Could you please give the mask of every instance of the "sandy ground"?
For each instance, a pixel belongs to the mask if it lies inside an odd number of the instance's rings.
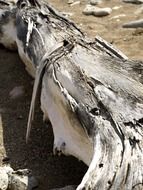
[[[33,127],[29,144],[25,143],[26,126],[32,90],[32,80],[27,73],[16,52],[11,52],[1,47],[0,50],[0,165],[10,164],[14,169],[25,168],[32,169],[33,173],[38,179],[40,183],[38,190],[48,190],[52,188],[65,186],[71,184],[79,184],[87,168],[84,164],[72,157],[67,157],[63,156],[59,157],[53,155],[52,150],[53,136],[51,126],[47,126],[42,121],[42,115],[39,104],[37,106],[35,120]],[[101,18],[97,18],[93,16],[86,16],[82,14],[82,11],[88,1],[81,0],[81,4],[71,7],[67,4],[67,0],[49,0],[50,3],[56,8],[61,11],[73,13],[70,19],[74,20],[75,23],[79,25],[82,30],[86,32],[89,36],[93,38],[97,35],[99,35],[116,46],[132,59],[143,59],[143,29],[122,29],[122,24],[131,20],[135,20],[143,17],[143,14],[134,14],[139,9],[140,5],[135,5],[122,3],[120,0],[104,0],[105,2],[99,6],[103,7],[107,6],[112,8],[116,6],[122,6],[118,9],[113,11],[109,16]],[[15,99],[11,99],[9,93],[15,86],[23,86],[24,90],[24,94]],[[112,17],[123,14],[123,16],[118,19]]]

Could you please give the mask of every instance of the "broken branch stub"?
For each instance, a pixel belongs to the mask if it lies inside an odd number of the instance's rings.
[[[104,41],[100,40],[92,41],[87,38],[74,23],[63,17],[54,9],[49,4],[38,1],[31,2],[27,0],[28,3],[23,6],[18,6],[16,16],[16,31],[17,33],[16,40],[19,53],[26,66],[37,70],[35,82],[28,126],[30,127],[32,119],[34,115],[34,106],[38,89],[41,93],[41,107],[46,118],[49,118],[52,124],[54,135],[54,152],[59,154],[63,153],[67,155],[71,154],[86,163],[89,167],[81,183],[76,190],[86,189],[107,190],[133,190],[131,189],[141,190],[143,181],[143,81],[142,76],[143,66],[143,62],[127,60],[127,57]]]

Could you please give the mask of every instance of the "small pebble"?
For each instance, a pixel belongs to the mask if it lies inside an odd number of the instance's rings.
[[[73,16],[73,13],[67,12],[62,12],[62,15],[68,18],[69,17]]]
[[[66,3],[70,4],[74,3],[74,0],[68,0],[68,2]]]
[[[97,5],[101,3],[103,1],[101,0],[90,0],[90,4],[93,5]]]
[[[101,8],[90,5],[87,5],[83,11],[83,14],[88,15],[93,15],[99,17],[105,16],[109,15],[112,11],[112,9],[107,7],[108,8]]]
[[[74,6],[80,4],[80,1],[75,1],[74,3],[70,4],[70,6]]]
[[[24,87],[22,86],[17,86],[15,87],[10,91],[9,96],[10,94],[10,99],[15,99],[20,97],[24,95]]]
[[[117,10],[121,8],[123,6],[116,6],[111,9],[116,10]]]
[[[125,17],[127,15],[123,14],[119,14],[121,15],[117,15],[111,18],[110,20],[114,19],[118,19],[122,17]]]

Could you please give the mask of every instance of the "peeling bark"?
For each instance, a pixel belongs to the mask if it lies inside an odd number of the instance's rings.
[[[49,118],[52,124],[54,135],[54,152],[59,154],[63,153],[67,155],[71,154],[83,161],[90,166],[77,190],[89,189],[104,190],[135,190],[139,190],[143,189],[143,80],[142,76],[143,68],[143,62],[127,60],[127,57],[104,41],[99,38],[93,41],[87,38],[73,23],[62,16],[48,4],[35,0],[18,1],[16,15],[16,28],[17,34],[16,41],[19,53],[25,63],[36,70],[35,81],[29,118],[27,138],[28,140],[31,124],[34,117],[34,107],[38,91],[41,90],[41,105],[45,118]]]

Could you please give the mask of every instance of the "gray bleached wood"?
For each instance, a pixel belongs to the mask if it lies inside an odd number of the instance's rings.
[[[45,110],[49,117],[53,126],[54,136],[54,149],[63,152],[65,154],[71,154],[81,159],[90,166],[81,183],[76,189],[118,189],[133,189],[133,185],[142,183],[141,177],[142,175],[142,151],[140,147],[142,143],[142,132],[138,125],[142,125],[141,121],[142,115],[142,84],[136,79],[133,77],[136,75],[140,78],[132,67],[138,63],[122,60],[105,55],[90,46],[87,42],[83,40],[83,35],[75,35],[70,39],[66,39],[65,47],[71,43],[75,46],[69,50],[65,48],[65,55],[57,49],[57,54],[59,53],[56,61],[49,59],[49,63],[43,75],[42,85],[41,100],[46,107]],[[58,32],[63,34],[55,25],[57,36],[55,32],[54,36],[58,37]],[[139,162],[141,169],[136,167],[137,162]],[[81,151],[81,147],[84,147],[84,152]],[[93,155],[92,162],[90,155]],[[132,77],[129,77],[133,71]],[[83,142],[86,142],[87,148]],[[90,156],[88,159],[86,155]],[[64,34],[66,38],[66,32]],[[131,124],[135,127],[130,126]]]
[[[3,190],[7,190],[9,182],[8,177],[8,175],[5,168],[0,167],[0,189]]]
[[[54,135],[54,152],[59,154],[63,153],[67,155],[71,154],[83,161],[90,166],[77,190],[86,189],[107,190],[133,190],[131,189],[141,190],[143,181],[143,86],[143,62],[126,60],[121,53],[117,54],[109,48],[111,46],[104,47],[106,43],[101,43],[90,41],[72,22],[60,15],[57,11],[47,4],[36,0],[26,1],[19,1],[16,16],[17,46],[21,51],[24,56],[28,57],[36,71],[36,77],[31,105],[31,109],[28,126],[28,136],[34,110],[34,106],[36,99],[38,90],[41,90],[41,105],[45,118],[49,118],[52,124]],[[102,48],[98,45],[102,44]]]

